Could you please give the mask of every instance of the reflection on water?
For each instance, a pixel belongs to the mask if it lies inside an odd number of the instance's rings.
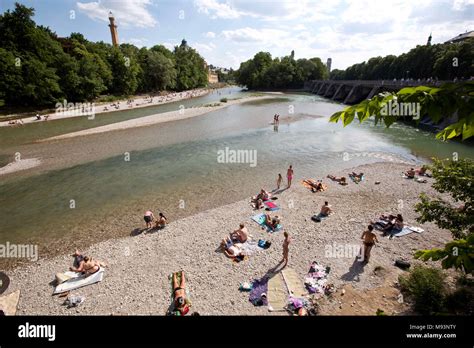
[[[250,196],[260,187],[273,188],[278,173],[284,173],[289,164],[294,165],[296,177],[323,177],[336,170],[380,160],[377,153],[413,161],[433,156],[448,157],[455,151],[462,157],[473,157],[472,147],[457,143],[443,143],[434,139],[434,135],[402,125],[395,125],[389,129],[374,126],[369,122],[361,125],[355,124],[345,128],[340,124],[328,123],[328,116],[340,106],[315,100],[315,96],[289,95],[284,100],[236,105],[208,115],[166,125],[166,133],[170,141],[159,146],[133,152],[129,162],[121,155],[0,184],[0,242],[7,240],[19,242],[33,238],[42,242],[85,231],[92,234],[103,221],[115,218],[121,223],[116,226],[131,228],[140,226],[142,212],[147,209],[160,210],[173,219],[193,211]],[[257,166],[253,167],[248,163],[217,163],[217,152],[226,148],[238,150],[257,150]],[[287,117],[298,119],[298,115],[325,115],[321,118],[304,117],[295,122],[282,122],[278,125],[270,125],[275,112]],[[148,142],[147,129],[142,129],[138,139]],[[178,211],[179,201],[186,202],[186,212]],[[295,115],[288,115],[289,102],[295,106]],[[349,161],[344,161],[344,153],[352,154]],[[71,200],[74,200],[75,208],[71,210]],[[101,141],[109,141],[108,134]]]

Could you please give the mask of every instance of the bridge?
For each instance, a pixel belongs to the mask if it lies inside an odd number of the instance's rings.
[[[370,99],[376,94],[387,91],[390,92],[396,92],[405,87],[414,87],[422,85],[429,86],[438,86],[447,81],[410,80],[325,80],[313,80],[305,82],[304,89],[310,92],[335,101],[339,101],[345,104],[356,104],[366,99]]]

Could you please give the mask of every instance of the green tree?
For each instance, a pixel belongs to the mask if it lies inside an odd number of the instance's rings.
[[[421,201],[415,206],[415,210],[421,215],[417,219],[420,223],[433,222],[441,228],[450,230],[454,240],[448,243],[444,247],[430,250],[420,250],[415,253],[415,257],[424,260],[431,259],[435,261],[441,261],[443,268],[453,268],[460,269],[467,273],[473,272],[474,266],[474,162],[466,159],[445,162],[435,159],[431,168],[435,182],[432,187],[441,193],[447,193],[451,197],[449,201],[439,197],[428,197],[425,193],[420,196]]]
[[[183,90],[207,86],[207,72],[204,59],[199,54],[197,51],[187,45],[184,39],[180,46],[175,47],[174,53],[176,64],[177,75],[176,88],[179,90]]]

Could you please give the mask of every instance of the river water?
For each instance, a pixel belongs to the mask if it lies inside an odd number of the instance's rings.
[[[72,166],[0,180],[0,243],[37,243],[44,250],[55,244],[55,251],[104,239],[129,235],[132,230],[143,226],[142,216],[145,210],[162,211],[172,219],[248,197],[262,187],[273,190],[278,172],[285,176],[287,166],[292,164],[297,178],[308,177],[323,177],[337,170],[387,159],[401,159],[418,164],[433,156],[445,158],[457,153],[459,157],[474,157],[472,146],[454,142],[444,143],[435,139],[434,135],[402,124],[395,124],[389,129],[368,122],[361,125],[355,123],[347,127],[328,122],[329,115],[345,107],[310,94],[283,94],[271,99],[238,104],[194,118],[133,129],[71,139],[50,144],[36,145],[35,140],[110,123],[177,109],[181,105],[188,107],[217,101],[222,97],[238,97],[246,94],[237,88],[229,88],[207,96],[161,106],[99,115],[92,121],[82,118],[44,122],[17,128],[0,128],[0,145],[4,161],[20,147],[23,152],[36,151],[43,156],[65,156],[64,153],[80,153],[85,159]],[[226,149],[256,156],[254,163],[220,163],[218,154]],[[85,145],[103,150],[100,159],[87,160]],[[270,124],[275,113],[279,113],[281,121],[278,129]]]

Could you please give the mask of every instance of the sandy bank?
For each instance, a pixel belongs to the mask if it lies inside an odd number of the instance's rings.
[[[182,269],[186,271],[194,311],[204,315],[270,315],[266,307],[254,307],[248,300],[248,294],[238,291],[239,283],[261,277],[276,266],[281,258],[283,236],[281,232],[269,235],[249,219],[256,213],[249,205],[247,199],[171,222],[165,229],[95,244],[83,252],[108,263],[104,281],[98,284],[77,290],[71,294],[87,296],[81,307],[69,309],[61,305],[64,299],[51,296],[53,288],[49,284],[55,273],[65,271],[73,261],[67,254],[48,259],[41,258],[38,262],[8,272],[12,283],[6,294],[21,289],[21,295],[18,314],[25,315],[124,314],[163,315],[169,306],[170,288],[168,274]],[[365,172],[365,180],[359,185],[350,182],[348,186],[342,186],[323,178],[329,189],[321,193],[312,193],[298,182],[303,178],[296,177],[293,187],[278,194],[279,212],[284,228],[292,237],[289,266],[303,279],[311,262],[315,260],[332,268],[328,280],[338,288],[350,284],[356,289],[373,289],[387,281],[374,275],[374,268],[380,266],[394,277],[402,271],[392,265],[400,257],[411,260],[414,250],[440,246],[450,239],[450,233],[431,224],[424,224],[425,233],[415,233],[399,238],[390,239],[379,236],[380,243],[373,249],[370,263],[364,267],[351,256],[330,256],[326,248],[336,245],[359,245],[361,234],[369,221],[384,212],[402,213],[407,224],[416,224],[413,208],[421,192],[436,193],[431,187],[432,178],[427,185],[404,179],[399,174],[407,165],[395,163],[376,163],[331,174],[344,175],[353,170]],[[272,242],[271,248],[255,253],[242,263],[234,263],[216,250],[220,240],[241,222],[245,222],[254,240],[265,239]],[[332,205],[335,213],[321,223],[315,223],[309,219],[326,200]],[[80,244],[70,246],[71,252]],[[339,314],[333,311],[325,314]]]
[[[107,132],[111,131],[128,129],[132,128],[141,127],[167,122],[185,119],[195,117],[233,105],[259,99],[267,99],[274,98],[271,96],[252,97],[236,99],[223,103],[210,104],[210,106],[205,106],[185,108],[179,110],[156,114],[111,124],[56,136],[40,140],[39,142],[64,139],[76,137]]]
[[[17,161],[12,162],[3,167],[0,168],[0,175],[3,175],[12,173],[23,170],[29,169],[40,165],[41,163],[40,159],[36,158],[28,158],[30,159],[25,159]]]
[[[151,96],[147,95],[143,96],[136,96],[132,98],[133,102],[129,105],[126,100],[118,100],[114,102],[94,103],[94,115],[105,113],[141,108],[165,104],[182,100],[203,96],[209,93],[210,89],[197,89],[193,90],[175,93],[171,93],[161,96]],[[29,117],[21,118],[21,123],[25,124],[50,121],[67,118],[78,117],[85,117],[85,115],[79,112],[71,111],[66,111],[58,113],[54,112],[46,113],[39,113],[41,116],[41,120],[37,120],[36,117]],[[10,124],[8,120],[0,122],[0,126],[22,126],[19,124]],[[119,104],[118,108],[113,106]],[[82,103],[85,105],[89,103]]]

